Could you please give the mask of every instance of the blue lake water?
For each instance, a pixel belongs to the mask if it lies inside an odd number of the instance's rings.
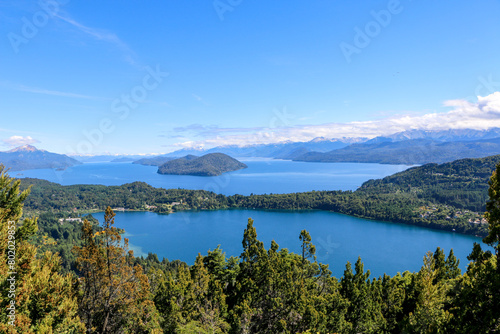
[[[254,219],[259,237],[269,249],[272,238],[282,247],[298,253],[300,245],[299,235],[302,228],[309,231],[317,248],[317,257],[320,262],[328,263],[335,276],[341,277],[347,261],[354,263],[359,255],[375,277],[386,273],[392,275],[406,270],[419,271],[426,251],[434,251],[438,246],[444,249],[446,254],[453,248],[464,270],[474,241],[480,242],[479,238],[398,224],[366,220],[329,212],[311,211],[305,212],[242,210],[223,210],[221,211],[183,212],[167,215],[145,212],[118,212],[116,218],[117,226],[124,228],[137,255],[143,255],[152,252],[172,260],[177,258],[192,265],[198,252],[203,254],[220,244],[228,256],[241,254],[243,232],[249,217]],[[348,163],[317,163],[295,162],[269,159],[245,161],[249,168],[215,177],[161,175],[157,173],[157,167],[145,166],[128,163],[89,163],[69,168],[64,171],[46,170],[31,170],[11,174],[17,177],[36,177],[65,185],[84,184],[119,185],[136,181],[143,181],[155,187],[171,188],[204,189],[228,195],[239,194],[289,193],[316,190],[354,190],[367,180],[380,178],[405,170],[410,166]],[[95,214],[101,222],[104,214]]]
[[[399,224],[367,220],[330,212],[320,211],[295,212],[291,211],[235,210],[221,210],[219,211],[181,212],[168,215],[162,215],[149,212],[116,212],[115,226],[124,228],[136,255],[147,255],[148,251],[158,254],[159,258],[179,259],[192,265],[198,253],[205,255],[209,249],[214,250],[219,244],[227,256],[239,256],[242,251],[242,241],[248,218],[252,218],[258,234],[258,239],[264,242],[266,249],[270,248],[271,240],[275,240],[281,247],[300,254],[299,234],[302,229],[308,230],[317,249],[318,262],[327,263],[336,277],[342,277],[347,261],[354,263],[360,255],[366,267],[376,277],[386,273],[392,275],[406,270],[417,271],[421,268],[426,251],[435,251],[438,246],[444,249],[446,256],[452,247],[456,255],[460,260],[460,266],[464,271],[468,262],[466,258],[471,251],[474,242],[481,242],[480,238]],[[102,223],[103,213],[93,214]]]
[[[64,185],[84,184],[120,185],[136,181],[143,181],[155,187],[171,188],[202,189],[228,195],[238,194],[247,195],[251,194],[304,192],[314,190],[355,190],[365,181],[384,177],[406,169],[410,166],[402,165],[362,164],[358,163],[313,163],[269,159],[265,160],[243,160],[249,168],[213,177],[166,175],[157,174],[157,167],[139,165],[128,163],[89,163],[72,167],[62,171],[48,169],[32,170],[10,173],[16,177],[30,177],[44,179]]]

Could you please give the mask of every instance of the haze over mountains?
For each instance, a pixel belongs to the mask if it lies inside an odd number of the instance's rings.
[[[500,128],[492,128],[488,130],[458,129],[440,131],[414,130],[397,133],[387,136],[370,139],[366,138],[353,138],[331,139],[319,137],[307,142],[288,142],[242,146],[233,145],[216,147],[208,149],[183,149],[163,155],[145,157],[140,155],[118,155],[80,156],[71,157],[61,154],[53,153],[38,149],[30,145],[23,146],[4,152],[0,152],[0,162],[12,170],[38,169],[49,168],[64,169],[85,162],[132,162],[138,164],[154,166],[160,166],[169,161],[189,155],[199,156],[212,153],[222,153],[232,157],[243,158],[270,158],[309,162],[346,162],[400,164],[409,164],[442,163],[464,158],[480,158],[492,155],[500,154]]]
[[[250,145],[241,147],[237,146],[221,146],[205,150],[201,149],[183,149],[161,156],[143,159],[135,163],[154,165],[159,165],[174,157],[184,156],[188,154],[224,153],[236,157],[260,157],[315,162],[351,162],[401,164],[423,164],[432,162],[442,163],[464,158],[479,158],[491,155],[500,154],[500,128],[493,128],[488,130],[462,129],[455,129],[435,131],[425,130],[414,130],[396,133],[389,136],[370,139],[364,138],[353,138],[333,139],[319,138],[306,142],[289,142],[272,144]]]

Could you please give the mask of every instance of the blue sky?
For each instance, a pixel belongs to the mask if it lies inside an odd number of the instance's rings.
[[[19,1],[0,1],[1,38],[0,69],[0,151],[28,142],[45,150],[68,154],[131,154],[168,152],[183,147],[309,140],[319,136],[333,138],[381,135],[409,129],[484,128],[500,125],[500,1],[496,0],[458,1],[393,0],[387,1],[313,1],[211,0],[194,2],[177,0],[151,1]]]

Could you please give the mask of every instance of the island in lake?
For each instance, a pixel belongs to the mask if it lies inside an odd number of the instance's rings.
[[[217,176],[227,172],[243,169],[248,167],[247,165],[223,153],[211,153],[199,157],[191,155],[165,162],[165,163],[159,166],[158,173],[161,174],[187,175],[200,176]]]

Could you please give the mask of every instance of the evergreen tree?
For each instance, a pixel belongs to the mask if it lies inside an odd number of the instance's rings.
[[[78,289],[79,293],[79,312],[86,325],[88,333],[160,333],[158,313],[151,298],[147,276],[142,271],[142,267],[138,266],[133,267],[133,252],[128,250],[128,240],[125,238],[122,246],[121,236],[117,228],[113,226],[115,214],[109,206],[105,213],[102,231],[94,233],[93,227],[88,221],[84,221],[82,230],[83,232],[84,246],[73,248],[77,258],[77,267],[83,276],[79,279]]]
[[[193,301],[193,293],[191,289],[192,284],[190,272],[188,266],[180,265],[176,271],[164,273],[161,279],[154,297],[154,301],[161,317],[161,326],[165,333],[175,333],[192,321],[192,315],[189,307],[191,299]]]
[[[452,322],[453,329],[458,333],[467,333],[472,332],[491,333],[500,331],[500,217],[500,162],[489,180],[489,199],[486,205],[485,217],[488,221],[489,234],[482,241],[494,247],[496,256],[492,256],[491,251],[483,251],[480,245],[475,242],[473,250],[467,258],[471,261],[464,276],[459,281],[454,299],[452,312],[455,316]]]
[[[496,258],[488,251],[484,252],[481,248],[479,244],[475,243],[473,251],[467,258],[471,261],[465,274],[460,278],[456,287],[456,291],[453,299],[451,312],[454,316],[450,325],[450,332],[459,333],[497,333],[500,329],[500,304],[499,300],[500,282],[499,276],[496,270],[497,265]]]
[[[301,248],[302,250],[302,262],[305,263],[306,259],[313,257],[316,251],[315,247],[311,242],[312,238],[311,240],[310,234],[306,230],[302,230],[300,234],[299,238],[302,242]]]
[[[200,323],[202,327],[213,333],[225,333],[228,329],[229,325],[224,320],[227,309],[225,298],[220,281],[214,276],[210,276],[203,262],[203,257],[199,254],[194,265],[192,266],[191,270],[193,297],[192,303],[193,313],[193,318]]]
[[[500,263],[500,178],[500,162],[496,167],[496,168],[491,177],[489,183],[489,199],[486,205],[487,212],[485,214],[485,218],[487,219],[488,223],[489,234],[482,241],[494,247],[497,259],[497,264]],[[497,271],[500,276],[500,265],[497,265]]]
[[[439,270],[436,270],[434,257],[432,252],[428,252],[424,258],[424,264],[419,272],[417,276],[416,282],[418,294],[415,311],[409,314],[407,330],[417,333],[445,333],[445,327],[450,319],[451,315],[444,308],[444,304],[446,303],[447,285],[436,279],[439,274]],[[440,259],[439,252],[436,252]]]
[[[459,267],[460,261],[456,258],[454,254],[453,249],[450,249],[450,251],[445,263],[445,277],[448,279],[454,279],[460,276],[461,274],[461,270]]]
[[[346,315],[346,319],[352,326],[350,333],[378,333],[384,327],[384,323],[382,315],[382,305],[374,298],[374,290],[369,282],[370,271],[365,272],[361,258],[358,258],[355,267],[355,273],[352,272],[351,263],[347,263],[343,278],[341,280],[341,293],[349,302],[348,310]]]
[[[60,259],[57,254],[48,252],[37,258],[37,248],[27,242],[37,230],[37,222],[35,218],[30,218],[21,219],[23,212],[23,203],[31,190],[20,191],[20,181],[9,177],[4,168],[0,164],[0,288],[2,292],[0,296],[0,333],[61,333],[65,332],[78,333],[84,333],[85,327],[78,317],[76,298],[72,289],[72,279],[70,275],[63,276],[59,274],[60,266]]]

